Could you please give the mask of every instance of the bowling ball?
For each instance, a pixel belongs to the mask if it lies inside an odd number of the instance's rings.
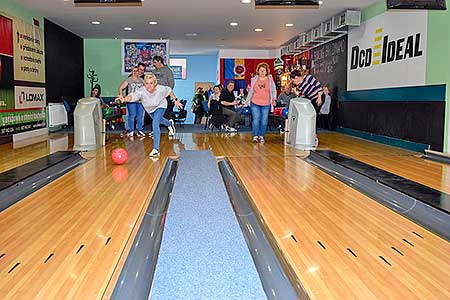
[[[123,166],[115,166],[112,172],[112,176],[114,181],[117,183],[123,183],[127,181],[128,177],[128,170]]]
[[[282,111],[282,116],[286,118],[287,118],[288,114],[288,108],[284,108]]]
[[[120,165],[125,163],[128,159],[128,154],[126,150],[122,148],[117,148],[112,151],[112,160],[115,164]]]

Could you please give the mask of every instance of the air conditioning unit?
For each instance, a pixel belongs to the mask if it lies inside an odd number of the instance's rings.
[[[74,3],[76,7],[91,6],[142,6],[142,0],[74,0]]]
[[[267,8],[271,9],[282,8],[319,8],[319,0],[255,0],[255,7],[258,8]]]
[[[330,19],[321,24],[322,35],[331,38],[333,38],[343,34],[344,33],[342,31],[338,31],[340,32],[333,31],[333,19],[334,18]]]
[[[287,54],[293,54],[295,51],[294,46],[294,42],[292,42],[288,44],[287,49]]]
[[[294,42],[294,48],[295,50],[299,50],[301,48],[302,44],[302,36],[299,36]]]
[[[322,30],[322,24],[312,29],[312,41],[317,42],[322,42],[326,41],[330,39],[330,37],[323,35]]]
[[[361,22],[361,12],[359,11],[352,10],[348,10],[334,17],[333,18],[333,25],[332,30],[336,32],[347,32],[350,25],[351,26],[360,26]]]
[[[322,41],[316,40],[313,39],[314,33],[314,29],[311,29],[305,33],[304,41],[303,45],[310,48],[315,46],[321,43],[322,43]]]

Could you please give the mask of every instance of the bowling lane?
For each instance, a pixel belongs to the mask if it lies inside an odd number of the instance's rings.
[[[101,299],[115,269],[122,261],[128,241],[133,239],[142,212],[164,165],[165,158],[153,161],[146,156],[148,150],[142,141],[131,142],[119,140],[115,145],[127,148],[130,158],[126,165],[116,166],[111,163],[111,144],[92,153],[89,161],[21,201],[0,214],[0,254],[5,254],[0,260],[0,299]]]
[[[4,172],[50,154],[57,151],[72,151],[73,139],[72,135],[60,133],[53,133],[53,134],[35,137],[22,141],[0,145],[0,173]]]
[[[410,151],[353,137],[347,135],[336,133],[323,133],[319,135],[319,147],[322,149],[329,149],[376,167],[443,192],[450,194],[450,165],[435,162],[418,157],[420,153]]]
[[[382,299],[399,300],[410,299],[450,299],[450,244],[413,223],[308,164],[299,158],[275,156],[266,156],[243,159],[235,157],[230,160],[238,175],[248,191],[255,205],[264,219],[284,257],[291,266],[313,300],[326,299],[371,300]]]

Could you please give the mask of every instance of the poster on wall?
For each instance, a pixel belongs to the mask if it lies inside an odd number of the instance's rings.
[[[375,17],[350,30],[348,36],[348,45],[347,82],[349,91],[356,90],[413,86],[424,85],[426,73],[427,24],[427,11],[409,11],[408,13],[388,12]]]
[[[122,54],[122,74],[126,75],[130,73],[133,66],[136,66],[140,63],[144,63],[146,66],[146,72],[151,72],[155,68],[153,64],[152,58],[157,55],[163,57],[166,65],[170,64],[169,63],[169,40],[122,40],[121,48]]]
[[[43,36],[43,32],[39,25],[39,21],[33,20],[33,24],[29,24],[15,18],[0,14],[0,64],[0,136],[9,135],[46,127],[46,117],[45,108],[46,104],[45,85],[45,66]],[[18,83],[19,81],[21,85],[14,85]]]
[[[44,36],[43,31],[40,27],[26,23],[22,20],[14,19],[13,25],[14,53],[14,80],[21,81],[44,83],[45,81],[45,69],[44,46]]]
[[[187,77],[186,63],[186,59],[184,58],[178,58],[172,59],[171,57],[170,62],[170,67],[173,73],[174,79],[180,79],[185,80]]]

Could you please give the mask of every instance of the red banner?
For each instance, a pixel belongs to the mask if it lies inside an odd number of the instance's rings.
[[[0,54],[11,56],[13,56],[13,45],[12,24],[12,20],[1,15],[0,16],[0,41],[1,39],[0,48]]]

